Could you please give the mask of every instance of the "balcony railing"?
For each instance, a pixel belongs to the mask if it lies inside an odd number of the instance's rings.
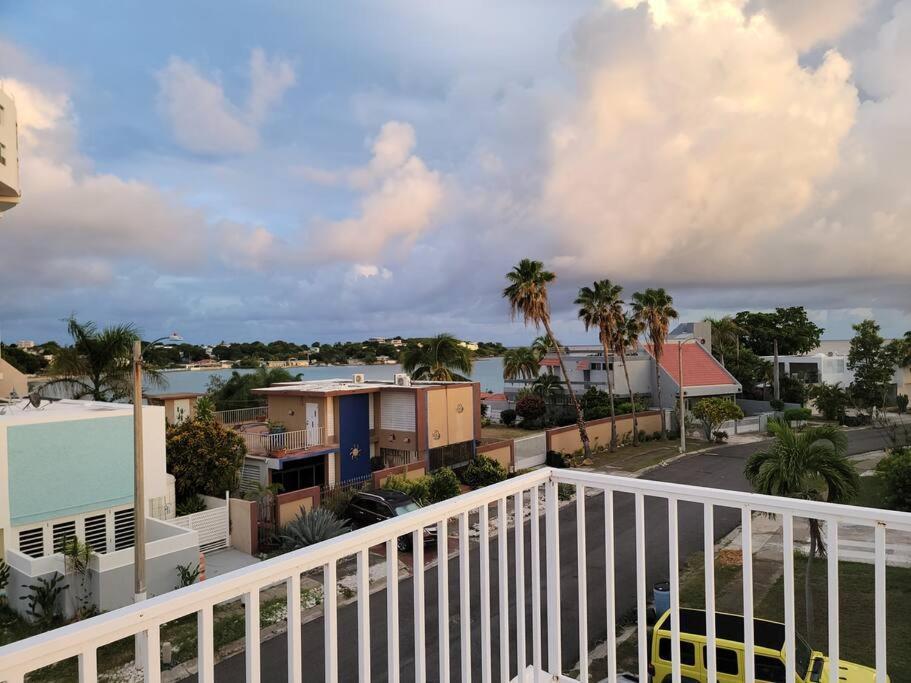
[[[286,451],[295,451],[308,449],[325,444],[325,427],[311,427],[303,430],[288,431],[279,433],[255,432],[242,432],[248,452],[255,454],[264,454],[273,455]]]
[[[213,607],[238,597],[244,601],[246,625],[243,665],[219,667],[219,680],[264,681],[276,676],[276,660],[289,681],[310,680],[457,680],[588,681],[589,652],[600,641],[607,656],[607,679],[613,683],[618,679],[618,618],[630,608],[635,613],[639,680],[647,682],[651,647],[647,638],[647,588],[654,579],[670,577],[672,681],[681,681],[680,562],[704,551],[707,681],[716,681],[715,584],[715,541],[740,524],[743,554],[741,583],[743,623],[743,681],[755,681],[753,524],[772,515],[781,523],[785,681],[794,683],[797,634],[795,614],[795,517],[821,520],[827,541],[828,657],[839,659],[839,527],[865,527],[871,534],[874,652],[870,653],[878,683],[885,683],[887,667],[886,533],[911,531],[910,514],[804,501],[567,470],[541,469],[244,569],[0,648],[0,679],[17,683],[29,672],[68,658],[77,658],[80,681],[96,680],[99,646],[138,634],[145,644],[141,665],[147,681],[159,681],[161,628],[167,622],[195,613],[198,633],[198,681],[212,682],[216,672]],[[282,584],[287,594],[287,634],[261,658],[260,627],[260,590]],[[325,589],[321,615],[306,624],[307,637],[302,639],[301,574],[321,571]],[[423,540],[425,527],[436,526],[438,538],[446,538],[451,522],[458,540],[458,557],[427,567]],[[414,577],[400,580],[397,539],[412,534]],[[336,588],[340,572],[353,564],[356,599],[349,605],[340,605]],[[386,584],[371,596],[371,549],[382,551]],[[823,683],[839,683],[839,667],[830,667]],[[383,627],[370,614],[378,608],[386,615]],[[560,499],[574,492],[576,501],[562,504]]]
[[[246,423],[257,422],[265,422],[268,416],[268,406],[251,407],[214,412],[216,421],[222,425],[229,426]]]

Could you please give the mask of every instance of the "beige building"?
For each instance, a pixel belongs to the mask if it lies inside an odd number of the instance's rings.
[[[0,213],[18,204],[21,196],[20,187],[17,124],[15,101],[0,88]]]
[[[0,403],[4,402],[10,398],[13,394],[23,397],[28,393],[28,384],[26,375],[21,372],[6,361],[0,357]]]

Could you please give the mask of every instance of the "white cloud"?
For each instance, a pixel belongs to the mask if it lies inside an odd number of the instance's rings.
[[[260,49],[253,49],[249,66],[250,89],[246,104],[242,106],[233,104],[226,95],[219,77],[207,78],[191,63],[172,56],[167,65],[157,73],[160,109],[170,125],[177,142],[186,149],[198,153],[228,156],[253,151],[260,145],[260,128],[269,113],[281,100],[286,92],[295,82],[295,74],[291,62],[278,58],[270,58]]]
[[[758,5],[765,10],[778,27],[789,37],[793,45],[799,50],[804,51],[821,44],[829,45],[860,21],[863,16],[875,4],[876,0],[759,0]]]

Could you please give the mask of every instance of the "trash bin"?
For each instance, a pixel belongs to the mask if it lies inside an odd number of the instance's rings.
[[[653,589],[653,599],[656,619],[660,619],[663,614],[670,609],[670,586],[668,581],[663,581],[654,584]]]

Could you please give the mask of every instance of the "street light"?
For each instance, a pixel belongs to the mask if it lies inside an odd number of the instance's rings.
[[[686,454],[686,449],[685,420],[686,416],[684,375],[684,368],[682,350],[684,344],[694,341],[699,341],[694,335],[687,338],[678,340],[677,345],[679,380],[679,418],[680,444],[678,448],[680,454]]]

